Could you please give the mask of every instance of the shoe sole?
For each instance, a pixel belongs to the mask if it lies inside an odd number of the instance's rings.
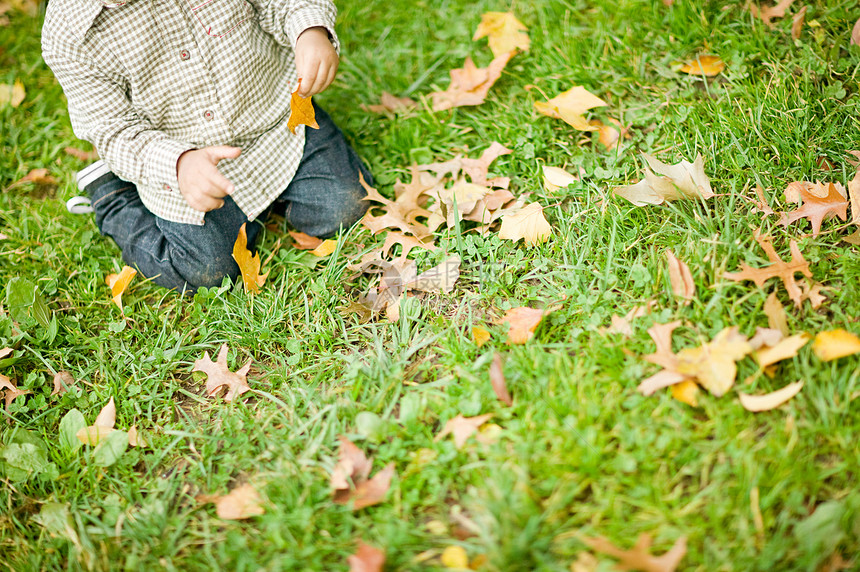
[[[78,172],[76,176],[78,189],[83,192],[89,184],[101,177],[110,172],[109,166],[102,160],[98,160],[84,169]]]

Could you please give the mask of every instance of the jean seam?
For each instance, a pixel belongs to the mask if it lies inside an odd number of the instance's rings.
[[[134,188],[133,184],[119,189],[115,190],[105,194],[90,205],[94,208],[105,199],[115,195],[121,192],[127,191],[128,190]]]

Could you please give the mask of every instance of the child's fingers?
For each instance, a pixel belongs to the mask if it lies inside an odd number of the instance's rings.
[[[224,145],[212,146],[202,149],[206,152],[208,158],[216,165],[221,159],[230,159],[238,157],[241,152],[241,148]]]
[[[207,173],[206,180],[208,187],[205,192],[212,197],[221,198],[226,195],[232,194],[234,187],[231,181],[230,181],[219,172],[214,166],[211,171]]]

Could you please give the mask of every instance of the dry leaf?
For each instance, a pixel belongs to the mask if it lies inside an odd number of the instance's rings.
[[[349,572],[382,572],[386,558],[384,551],[366,544],[359,539],[357,552],[346,559],[349,566]]]
[[[192,371],[201,371],[207,375],[206,394],[211,397],[218,393],[225,385],[227,390],[224,400],[228,402],[250,390],[246,377],[253,359],[248,359],[244,366],[235,372],[230,372],[227,363],[228,344],[224,343],[221,347],[216,361],[212,362],[206,350],[203,357],[195,362]]]
[[[670,390],[672,395],[675,399],[696,408],[698,405],[697,397],[699,392],[699,386],[693,381],[688,379],[676,384],[670,385]]]
[[[831,331],[821,332],[817,334],[813,343],[813,350],[817,357],[824,361],[830,361],[858,353],[860,353],[860,337],[843,329],[836,329]]]
[[[739,393],[739,399],[742,406],[749,411],[754,412],[758,412],[770,410],[778,407],[785,403],[797,394],[803,386],[803,382],[799,381],[790,384],[776,391],[762,395],[751,395],[743,393]]]
[[[543,176],[543,181],[544,187],[548,192],[552,193],[562,188],[564,188],[578,181],[578,177],[559,167],[542,166]]]
[[[13,85],[5,84],[0,84],[0,109],[6,105],[10,105],[14,108],[16,108],[22,103],[26,96],[26,91],[20,79],[16,79]]]
[[[847,217],[848,203],[845,192],[841,185],[830,183],[826,185],[817,182],[814,186],[804,186],[799,188],[802,205],[799,209],[783,214],[780,222],[786,227],[790,224],[802,218],[808,218],[812,225],[813,237],[818,236],[822,222],[826,219],[835,216],[844,221]]]
[[[482,15],[482,19],[473,37],[473,41],[487,36],[492,53],[497,56],[518,50],[528,51],[530,46],[530,39],[526,33],[527,29],[511,12],[488,12]]]
[[[793,18],[791,33],[792,39],[797,40],[800,38],[805,21],[805,17],[809,6],[804,6]]]
[[[511,397],[507,389],[504,376],[502,359],[500,354],[496,353],[490,367],[489,377],[494,391],[498,399],[509,406],[513,405]]]
[[[406,289],[435,293],[450,293],[453,289],[460,275],[460,268],[461,260],[459,256],[453,256],[443,261],[439,265],[419,274],[411,281],[406,283]]]
[[[51,395],[62,395],[70,388],[75,385],[76,381],[72,374],[67,371],[60,371],[55,374],[53,381],[53,389]]]
[[[147,442],[144,439],[139,433],[136,427],[136,425],[132,425],[128,432],[128,440],[129,446],[135,447],[139,447],[143,448],[148,446]]]
[[[717,56],[709,55],[700,55],[695,59],[688,62],[680,68],[681,72],[693,75],[703,75],[709,77],[716,76],[724,70],[726,66],[724,62]]]
[[[764,305],[764,311],[768,319],[769,327],[777,330],[781,332],[783,336],[787,336],[789,332],[785,310],[777,298],[776,292],[772,292],[768,297]]]
[[[72,147],[65,147],[64,150],[65,153],[82,161],[93,161],[98,159],[98,152],[94,149],[89,151],[85,151]]]
[[[474,326],[471,330],[472,338],[476,345],[479,347],[483,346],[489,340],[491,336],[489,332],[485,329],[478,326]]]
[[[451,82],[447,90],[443,92],[434,92],[429,94],[433,101],[433,111],[440,111],[463,106],[473,106],[483,104],[490,89],[501,76],[502,71],[514,52],[508,52],[496,56],[487,68],[477,68],[471,58],[467,56],[463,68],[454,69],[450,71]]]
[[[695,296],[695,285],[689,267],[682,261],[677,258],[671,250],[667,250],[665,253],[668,263],[670,280],[674,294],[687,300],[692,300]]]
[[[622,137],[630,140],[629,127],[625,127],[617,120],[610,118],[608,120],[612,125],[606,124],[601,121],[596,119],[589,121],[589,124],[596,128],[598,135],[598,142],[602,144],[608,151],[614,149]]]
[[[582,131],[594,131],[598,128],[590,124],[582,115],[588,110],[596,107],[607,106],[606,102],[589,92],[583,86],[576,86],[545,102],[534,102],[535,110],[544,115],[554,118],[561,119],[576,129]]]
[[[546,312],[542,310],[525,307],[519,307],[508,310],[498,323],[508,323],[510,326],[506,343],[509,345],[520,344],[524,344],[534,336],[534,332],[541,321]]]
[[[656,346],[656,352],[643,356],[643,359],[668,369],[674,369],[677,365],[677,359],[671,348],[672,347],[671,340],[674,330],[678,328],[681,324],[680,319],[666,324],[655,324],[646,331],[654,342]]]
[[[97,445],[101,440],[114,431],[116,416],[116,405],[112,396],[109,401],[100,411],[93,425],[81,429],[77,432],[76,436],[81,443],[93,446]]]
[[[331,239],[326,239],[318,246],[314,249],[309,252],[318,257],[324,257],[328,256],[334,252],[337,248],[338,244],[337,240]]]
[[[467,553],[461,546],[452,545],[445,548],[441,554],[440,561],[445,568],[459,570],[467,570],[469,567],[469,561]]]
[[[261,515],[265,513],[265,509],[262,505],[262,500],[259,494],[251,484],[246,483],[235,488],[226,495],[217,498],[213,501],[216,506],[216,513],[219,518],[226,520],[239,520]]]
[[[774,345],[760,350],[756,351],[754,355],[760,367],[765,368],[778,362],[795,356],[799,350],[809,342],[810,338],[806,333],[800,333],[783,339]]]
[[[780,18],[784,17],[787,10],[794,1],[795,0],[781,0],[778,4],[772,7],[759,7],[755,5],[750,5],[750,10],[754,16],[760,18],[764,23],[770,27],[773,27],[771,20],[776,18]]]
[[[315,129],[320,129],[315,117],[315,113],[311,97],[305,98],[299,95],[302,79],[299,78],[296,90],[291,94],[290,113],[287,126],[294,135],[296,132],[296,128],[300,125],[305,125]]]
[[[676,355],[678,362],[676,372],[695,378],[698,383],[717,397],[724,395],[734,384],[737,371],[736,362],[751,352],[752,348],[745,336],[740,334],[737,327],[731,327],[723,330],[715,337],[713,341],[696,348],[688,348],[680,350]]]
[[[340,458],[332,473],[331,480],[334,503],[345,505],[352,501],[352,510],[357,510],[377,504],[383,501],[390,487],[390,483],[394,473],[394,463],[390,463],[368,480],[372,465],[372,460],[367,458],[364,453],[345,437],[340,437]]]
[[[784,262],[777,254],[772,244],[772,239],[768,236],[762,236],[756,230],[755,238],[773,264],[763,268],[752,268],[745,262],[741,262],[741,271],[734,273],[724,273],[723,277],[730,280],[738,281],[751,280],[759,287],[763,287],[767,280],[778,276],[783,282],[790,298],[799,308],[804,298],[802,290],[794,278],[794,274],[798,272],[810,278],[812,274],[809,268],[809,264],[803,257],[796,242],[792,238],[790,245],[792,257],[790,262]]]
[[[407,97],[399,98],[387,92],[383,92],[381,96],[379,105],[360,105],[364,110],[375,113],[383,113],[388,112],[395,113],[413,108],[417,105],[415,101]]]
[[[248,293],[256,293],[265,283],[268,273],[260,275],[261,262],[259,253],[255,253],[253,257],[247,247],[246,223],[243,223],[240,229],[236,240],[234,244],[232,255],[240,269],[245,291]]]
[[[552,230],[543,213],[543,207],[537,203],[530,203],[515,212],[502,216],[502,222],[498,235],[500,239],[507,239],[515,241],[523,239],[526,244],[531,246],[543,243],[550,238]]]
[[[855,176],[847,185],[852,217],[851,222],[856,225],[860,225],[860,168],[855,172]]]
[[[442,431],[435,437],[434,442],[438,442],[448,435],[452,433],[456,448],[460,449],[471,435],[477,432],[478,428],[484,423],[492,417],[492,414],[486,414],[468,418],[462,416],[462,414],[459,414],[455,417],[447,421]]]
[[[569,572],[595,572],[598,570],[599,562],[595,556],[588,552],[582,552],[577,555],[577,560],[570,565]],[[671,0],[663,0],[665,5],[671,5]]]
[[[686,540],[685,536],[680,537],[669,551],[659,557],[654,556],[650,554],[651,544],[651,536],[642,533],[638,538],[635,546],[629,550],[623,550],[615,546],[607,539],[601,537],[595,538],[582,538],[583,542],[593,550],[612,556],[620,560],[617,566],[618,570],[636,570],[644,572],[674,572],[687,552]]]
[[[313,250],[320,246],[323,242],[323,239],[313,237],[302,232],[294,231],[289,231],[290,236],[293,238],[295,248],[303,250]]]
[[[860,45],[860,19],[858,19],[854,26],[852,30],[851,36],[850,45]]]
[[[115,427],[116,417],[116,407],[113,396],[111,397],[108,402],[99,413],[93,425],[111,428]]]
[[[115,304],[119,307],[120,311],[124,313],[122,301],[122,296],[125,291],[137,272],[135,269],[128,266],[124,266],[119,274],[111,274],[106,277],[105,282],[111,289],[112,299]]]
[[[31,393],[29,390],[19,390],[9,377],[0,374],[0,390],[3,390],[3,394],[7,413],[12,402],[18,397]]]
[[[674,165],[668,165],[643,152],[642,156],[646,163],[644,168],[645,176],[642,180],[633,185],[615,187],[614,193],[628,200],[638,207],[648,204],[658,205],[666,201],[685,199],[700,198],[705,200],[714,196],[709,179],[704,172],[702,155],[698,155],[693,164],[684,160]]]
[[[28,174],[11,184],[7,189],[22,185],[26,183],[32,183],[38,186],[54,186],[58,185],[57,179],[51,175],[49,173],[47,168],[37,168],[31,170]]]

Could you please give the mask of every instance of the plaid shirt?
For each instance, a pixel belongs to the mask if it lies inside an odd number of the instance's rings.
[[[293,136],[287,128],[291,93],[298,83],[293,50],[298,36],[309,27],[324,26],[338,48],[334,27],[336,9],[330,0],[130,0],[121,3],[96,0],[53,0],[49,3],[42,34],[43,55],[67,95],[71,123],[77,137],[91,142],[116,175],[137,185],[142,202],[157,216],[171,221],[202,225],[205,214],[190,208],[179,191],[176,168],[179,155],[188,150],[213,145],[231,145],[243,148],[239,158],[220,162],[218,168],[234,185],[233,199],[251,221],[267,208],[289,184],[302,158],[305,138],[303,126]]]

